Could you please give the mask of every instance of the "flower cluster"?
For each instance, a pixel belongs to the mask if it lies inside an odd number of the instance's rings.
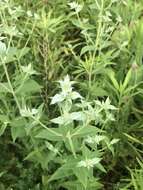
[[[92,168],[102,160],[99,158],[93,158],[91,159],[86,159],[79,162],[78,161],[77,167],[84,167],[88,169]]]
[[[75,2],[68,3],[68,5],[69,5],[71,10],[73,10],[77,13],[78,13],[82,10],[83,6],[84,5],[81,5],[74,1]]]

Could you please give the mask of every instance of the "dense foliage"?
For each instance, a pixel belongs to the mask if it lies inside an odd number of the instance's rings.
[[[143,0],[80,0],[76,1],[60,0],[0,0],[0,148],[1,152],[0,161],[0,190],[128,190],[132,189],[143,190],[143,93],[143,20],[142,16],[143,6]]]

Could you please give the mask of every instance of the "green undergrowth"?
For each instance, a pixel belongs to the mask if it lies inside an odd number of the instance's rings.
[[[143,6],[143,0],[80,0],[76,1],[60,0],[0,0],[0,7],[0,148],[1,152],[0,161],[0,190],[133,190],[143,190],[143,165],[142,161],[143,155],[143,82],[143,20],[142,16]]]

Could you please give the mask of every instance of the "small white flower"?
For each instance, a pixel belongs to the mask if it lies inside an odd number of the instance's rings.
[[[99,144],[99,143],[105,139],[105,136],[100,135],[96,135],[94,138],[95,143]]]
[[[32,69],[32,65],[30,64],[26,66],[21,66],[21,68],[23,72],[28,74],[31,75],[36,74],[36,71]]]
[[[107,116],[107,120],[114,121],[115,121],[115,119],[112,113],[108,113]]]
[[[36,115],[38,112],[38,110],[34,108],[31,110],[32,115]]]
[[[29,9],[27,12],[27,16],[30,17],[32,17],[33,16],[31,11]]]
[[[40,18],[40,16],[36,13],[34,13],[34,18],[37,20],[41,19]]]
[[[38,112],[38,110],[34,108],[30,110],[30,108],[28,108],[24,107],[24,108],[20,110],[20,113],[22,117],[30,117],[35,116]]]
[[[68,3],[68,5],[69,5],[71,10],[75,10],[76,13],[78,13],[82,10],[83,6],[84,5],[81,5],[74,1],[75,2]]]
[[[87,159],[83,161],[83,160],[79,162],[78,161],[77,167],[86,167],[88,169],[92,168],[97,164],[99,163],[101,159],[99,158],[95,158],[91,159]]]
[[[86,142],[89,144],[98,144],[105,139],[105,136],[99,135],[97,135],[93,137],[89,136],[85,139],[85,143]]]
[[[64,80],[60,80],[59,82],[62,90],[64,94],[65,93],[66,94],[72,91],[72,84],[75,82],[71,81],[70,82],[70,78],[67,74],[67,76],[65,76]]]
[[[122,19],[120,15],[118,15],[116,19],[117,22],[122,22]]]
[[[73,89],[72,84],[76,83],[74,81],[70,81],[70,79],[68,75],[66,76],[65,76],[64,80],[60,80],[59,83],[60,83],[60,87],[62,90],[62,92],[57,94],[54,96],[52,98],[51,104],[54,104],[62,102],[67,99],[72,100],[78,99],[78,98],[82,99],[82,97],[78,92],[72,91]]]
[[[94,141],[93,137],[89,136],[84,140],[84,141],[89,144],[94,144]]]
[[[102,101],[97,100],[95,101],[96,105],[100,107],[105,110],[117,110],[117,108],[115,106],[111,105],[111,100],[110,102],[109,96],[106,100],[101,102]]]

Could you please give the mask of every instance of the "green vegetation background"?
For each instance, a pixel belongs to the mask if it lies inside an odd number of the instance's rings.
[[[142,161],[143,151],[143,37],[143,0],[81,0],[77,1],[59,0],[1,0],[0,3],[0,190],[86,190],[98,189],[113,190],[126,190],[130,189],[143,190],[143,165]],[[50,105],[52,97],[59,91],[57,81],[61,80],[68,74],[71,80],[76,81],[74,87],[87,102],[92,102],[97,101],[102,102],[102,106],[109,96],[110,102],[117,109],[114,113],[114,120],[110,114],[107,115],[110,122],[104,122],[100,125],[91,123],[98,128],[103,130],[110,140],[115,138],[117,141],[113,147],[107,141],[108,148],[102,145],[97,145],[102,159],[102,168],[93,170],[92,177],[94,177],[93,183],[93,187],[89,185],[91,178],[89,176],[76,174],[72,176],[65,175],[57,178],[52,176],[62,164],[58,157],[51,155],[53,147],[49,150],[50,144],[45,145],[45,139],[37,138],[36,135],[40,133],[42,127],[57,128],[51,124],[51,118],[56,118],[59,114],[58,106]],[[71,149],[65,144],[57,144],[52,141],[52,146],[61,147],[62,160],[67,159],[75,153],[71,145]],[[32,117],[34,116],[37,107],[42,117],[33,123]],[[78,149],[76,154],[81,154],[82,158],[85,156]],[[94,150],[95,147],[86,146],[87,149]],[[83,135],[79,141],[83,146]],[[73,102],[73,110],[77,110],[76,106]],[[73,121],[74,126],[77,126],[77,121]],[[49,181],[51,176],[56,179]],[[53,137],[47,136],[48,140]],[[26,113],[22,112],[24,107]],[[85,132],[87,134],[93,130]],[[23,115],[32,113],[32,115]],[[87,184],[84,183],[86,178]]]

